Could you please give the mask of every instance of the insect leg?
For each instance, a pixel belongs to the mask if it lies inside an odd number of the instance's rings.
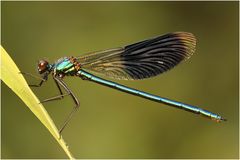
[[[36,76],[30,73],[22,72],[20,72],[21,74],[30,76],[31,77],[36,79],[40,79],[41,80],[39,84],[29,84],[30,87],[41,87],[41,86],[43,83],[44,82],[48,79],[47,78],[48,74],[46,74],[42,77]]]
[[[66,95],[65,93],[64,95],[59,84],[55,78],[54,79],[54,75],[53,77],[54,81],[60,93],[60,95],[45,99],[46,100],[41,101],[41,103],[47,102],[55,100],[60,100],[64,98],[64,96],[67,96],[71,94],[67,91]]]
[[[60,136],[62,132],[67,125],[70,121],[73,115],[77,110],[79,108],[80,104],[78,100],[71,90],[68,88],[64,81],[63,82],[60,78],[56,77],[53,77],[59,85],[61,85],[72,98],[75,104],[75,106],[67,117],[59,131]]]

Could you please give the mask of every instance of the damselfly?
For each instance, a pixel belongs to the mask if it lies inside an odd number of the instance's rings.
[[[160,74],[174,67],[182,61],[187,59],[195,52],[196,40],[193,34],[185,32],[176,32],[167,34],[122,47],[95,52],[78,57],[64,57],[51,64],[44,60],[40,60],[38,64],[38,71],[41,77],[37,77],[42,80],[36,85],[28,85],[34,87],[40,87],[47,79],[49,74],[52,73],[52,76],[59,90],[60,95],[40,101],[41,103],[54,100],[61,99],[65,96],[71,96],[75,104],[75,106],[63,124],[59,131],[60,134],[69,122],[73,114],[79,107],[79,101],[71,90],[67,86],[63,79],[66,76],[73,76],[80,77],[81,79],[90,81],[116,89],[134,95],[181,109],[197,114],[199,114],[219,122],[225,119],[219,115],[197,107],[158,96],[141,91],[118,84],[114,82],[103,79],[92,74],[86,71],[90,71],[113,78],[124,80],[134,80],[152,77]],[[31,76],[36,78],[36,76],[28,73],[23,73]],[[67,93],[63,93],[61,86],[66,92]]]

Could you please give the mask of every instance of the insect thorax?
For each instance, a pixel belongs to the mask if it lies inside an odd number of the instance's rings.
[[[56,65],[54,70],[54,74],[60,76],[60,77],[67,76],[72,76],[76,75],[77,71],[80,70],[81,66],[80,68],[80,62],[79,64],[76,60],[76,58],[72,57],[65,57],[61,59],[56,63]]]

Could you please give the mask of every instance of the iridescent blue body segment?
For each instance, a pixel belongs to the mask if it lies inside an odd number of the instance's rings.
[[[93,75],[83,70],[79,70],[77,73],[78,75],[84,79],[86,79],[95,82],[99,84],[113,88],[130,94],[148,99],[154,101],[161,103],[163,103],[174,107],[198,114],[202,115],[218,122],[224,120],[221,116],[206,110],[190,105],[175,101],[165,98],[151,94],[141,91],[121,85],[111,81],[109,81]]]

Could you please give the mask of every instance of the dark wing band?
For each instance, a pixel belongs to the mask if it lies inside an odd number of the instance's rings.
[[[196,44],[196,40],[193,34],[185,32],[174,32],[176,33],[171,33],[154,38],[143,41],[130,45],[120,48],[111,49],[103,51],[92,53],[85,56],[78,57],[78,60],[82,66],[82,68],[113,78],[118,79],[127,79],[125,80],[134,79],[142,79],[152,77],[162,73],[172,68],[178,64],[183,60],[187,59],[194,53]]]

